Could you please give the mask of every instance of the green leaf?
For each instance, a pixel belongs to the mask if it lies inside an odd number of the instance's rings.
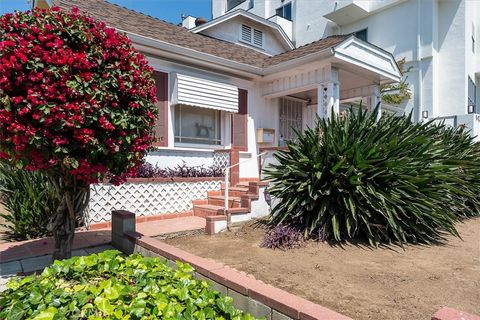
[[[53,320],[55,316],[58,312],[57,308],[53,307],[49,307],[48,309],[42,311],[33,318],[33,320]]]

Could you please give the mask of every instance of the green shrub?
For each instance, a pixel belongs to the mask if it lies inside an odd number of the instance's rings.
[[[47,225],[51,216],[52,216],[59,204],[59,199],[54,187],[45,174],[37,172],[31,172],[18,169],[0,163],[0,202],[8,212],[4,214],[0,214],[7,222],[5,226],[9,231],[10,236],[17,240],[22,240],[40,237],[47,235]]]
[[[412,123],[411,117],[399,117],[384,114],[377,123],[377,111],[369,114],[363,111],[349,113],[346,117],[333,117],[329,120],[318,119],[317,127],[298,133],[298,141],[288,143],[288,150],[276,153],[277,164],[267,169],[267,176],[275,182],[269,193],[278,200],[272,211],[271,225],[294,225],[301,228],[305,235],[340,241],[355,238],[367,239],[373,245],[383,242],[419,242],[428,243],[442,238],[445,232],[457,235],[454,224],[460,217],[479,215],[480,207],[480,146],[466,133],[461,130],[431,123]]]
[[[8,284],[8,289],[0,294],[0,319],[106,319],[254,319],[253,317],[234,308],[230,297],[224,297],[210,288],[208,282],[195,280],[192,278],[193,268],[189,265],[177,262],[177,269],[170,268],[158,258],[149,258],[136,255],[125,257],[117,250],[109,250],[101,253],[54,262],[52,266],[46,268],[40,276],[33,276],[12,280]]]

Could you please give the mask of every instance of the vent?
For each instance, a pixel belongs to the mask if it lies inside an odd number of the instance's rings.
[[[253,44],[260,47],[263,47],[263,32],[255,29],[254,32]]]
[[[247,25],[242,24],[241,28],[241,32],[240,39],[241,41],[258,47],[263,48],[263,33],[261,30],[255,29]]]
[[[241,34],[241,40],[246,42],[251,43],[252,32],[252,28],[248,26],[244,25],[242,25]]]

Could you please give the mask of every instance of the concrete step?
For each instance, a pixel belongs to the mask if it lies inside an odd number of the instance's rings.
[[[258,198],[258,188],[255,186],[251,186],[249,187],[231,187],[227,190],[229,190],[229,196],[240,197],[246,196],[247,197],[251,200],[257,200]],[[220,194],[223,195],[225,194],[225,190],[223,187],[220,191]],[[218,194],[213,194],[216,195]]]
[[[223,206],[208,204],[204,204],[200,205],[194,205],[193,209],[194,213],[195,216],[204,217],[218,215],[223,215],[224,213],[224,208]],[[238,208],[229,208],[227,212],[233,215],[234,214],[239,214],[248,213],[250,212],[249,208],[240,207]]]
[[[214,196],[208,196],[208,204],[222,206],[224,206],[225,200],[225,196],[223,195],[218,195]],[[239,197],[233,196],[229,196],[228,201],[228,207],[235,208],[241,207],[241,198]]]

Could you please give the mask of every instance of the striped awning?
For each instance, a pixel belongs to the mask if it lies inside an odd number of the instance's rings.
[[[238,88],[234,86],[201,78],[189,76],[176,73],[178,74],[174,74],[174,91],[172,104],[181,104],[219,110],[229,112],[238,113]]]

